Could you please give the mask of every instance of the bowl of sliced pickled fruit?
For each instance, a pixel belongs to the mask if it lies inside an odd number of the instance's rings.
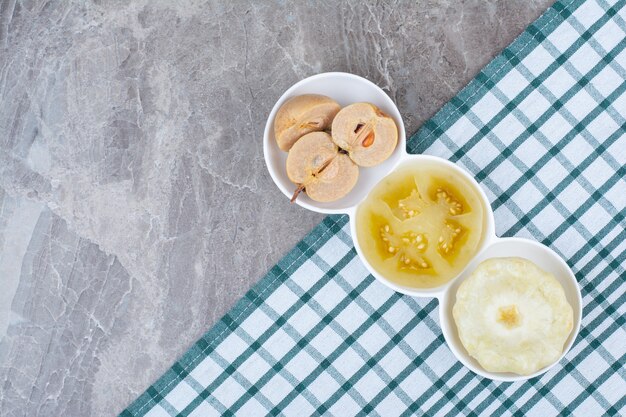
[[[283,94],[269,115],[264,134],[264,155],[269,172],[277,186],[290,201],[307,209],[323,213],[343,213],[349,215],[351,236],[360,259],[377,280],[396,291],[412,296],[438,298],[441,329],[452,353],[467,367],[478,375],[498,381],[517,381],[539,376],[557,364],[571,348],[579,332],[582,312],[582,302],[577,280],[566,262],[550,248],[532,240],[496,237],[494,215],[487,196],[470,173],[448,160],[430,155],[411,155],[406,152],[404,127],[399,110],[382,89],[366,79],[348,73],[322,73],[298,82]]]

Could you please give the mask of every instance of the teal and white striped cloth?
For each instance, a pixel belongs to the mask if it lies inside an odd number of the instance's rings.
[[[568,261],[581,285],[584,306],[582,328],[574,347],[558,365],[542,376],[525,382],[499,383],[476,376],[457,362],[446,345],[439,326],[436,301],[399,295],[374,281],[356,256],[345,216],[329,216],[268,273],[243,299],[163,376],[123,412],[121,416],[195,416],[326,415],[339,416],[478,415],[581,416],[626,415],[626,284],[625,280],[626,236],[624,215],[626,210],[626,1],[558,1],[433,118],[408,143],[409,150],[446,157],[472,172],[487,192],[494,209],[498,235],[531,237],[553,248]]]

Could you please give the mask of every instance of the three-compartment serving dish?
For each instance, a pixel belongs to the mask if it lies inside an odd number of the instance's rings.
[[[494,380],[505,381],[525,380],[543,374],[560,360],[571,348],[579,332],[582,312],[582,302],[579,288],[574,274],[565,262],[549,248],[535,241],[519,238],[500,238],[496,236],[493,211],[485,194],[471,174],[448,160],[431,155],[411,155],[406,152],[406,137],[402,118],[396,106],[383,90],[368,80],[352,74],[333,72],[319,74],[300,81],[287,90],[276,103],[269,115],[264,134],[264,156],[270,174],[279,189],[289,198],[293,195],[294,185],[290,180],[285,169],[287,154],[279,149],[274,138],[274,121],[276,114],[283,103],[292,97],[304,94],[320,94],[330,97],[343,106],[358,102],[367,102],[373,104],[395,120],[398,130],[397,145],[391,156],[379,165],[361,170],[357,183],[347,195],[333,202],[321,203],[315,201],[302,193],[295,202],[306,209],[321,213],[334,214],[347,214],[350,219],[350,228],[356,250],[360,258],[371,274],[379,281],[398,292],[417,297],[433,297],[438,299],[440,320],[444,336],[452,352],[464,365],[477,374]],[[439,286],[428,288],[403,285],[383,274],[370,263],[358,238],[357,211],[370,193],[383,179],[405,167],[418,166],[423,164],[431,164],[455,174],[474,188],[485,209],[482,237],[477,245],[475,254],[456,276]],[[452,311],[458,288],[483,260],[500,257],[517,257],[527,259],[556,278],[564,290],[566,299],[573,311],[573,325],[559,359],[531,374],[522,375],[506,372],[488,372],[467,351],[461,342]]]

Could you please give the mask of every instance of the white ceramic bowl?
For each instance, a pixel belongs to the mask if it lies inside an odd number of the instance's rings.
[[[540,375],[546,372],[560,361],[571,348],[579,332],[582,315],[582,301],[579,286],[573,273],[564,260],[549,248],[535,241],[519,238],[497,238],[494,234],[482,251],[472,260],[461,274],[451,281],[439,300],[440,320],[444,336],[451,350],[464,365],[477,374],[490,379],[502,381],[517,381],[529,379]],[[459,338],[457,328],[451,312],[456,301],[456,291],[461,284],[481,262],[487,259],[499,257],[520,257],[532,261],[542,269],[554,275],[564,289],[567,300],[573,311],[573,328],[563,347],[563,352],[557,361],[530,375],[521,375],[510,373],[495,373],[484,370],[478,362],[467,353]]]
[[[440,319],[444,336],[452,352],[464,365],[477,374],[497,381],[512,381],[525,380],[542,374],[555,365],[558,361],[531,375],[524,376],[507,373],[486,372],[467,352],[460,341],[452,313],[458,287],[471,273],[479,263],[488,258],[516,256],[528,259],[555,276],[564,288],[567,299],[574,312],[573,328],[564,346],[562,358],[572,346],[579,332],[582,312],[582,301],[577,281],[569,266],[551,249],[534,241],[516,238],[498,238],[495,234],[493,211],[483,190],[469,173],[447,160],[430,155],[410,155],[406,153],[406,138],[401,116],[396,106],[381,89],[369,81],[355,75],[343,73],[323,73],[302,80],[286,91],[277,102],[269,115],[264,134],[264,154],[267,167],[275,183],[287,198],[291,198],[295,185],[290,182],[287,176],[285,166],[287,154],[278,148],[273,133],[273,120],[278,109],[288,98],[305,93],[323,94],[331,97],[343,106],[356,102],[369,102],[375,104],[396,120],[399,131],[398,146],[390,158],[374,168],[360,168],[359,180],[353,190],[343,198],[333,203],[317,203],[302,193],[296,201],[302,207],[321,213],[344,213],[349,215],[351,232],[356,250],[365,266],[376,279],[398,292],[417,297],[435,297],[439,300]],[[416,288],[398,285],[376,271],[364,256],[357,238],[356,209],[377,183],[401,165],[418,164],[423,162],[440,164],[468,179],[479,192],[486,210],[483,238],[476,256],[468,264],[460,274],[441,286],[430,289]]]
[[[408,165],[425,163],[441,165],[447,169],[455,172],[459,175],[465,177],[478,191],[485,209],[485,223],[483,229],[483,238],[476,253],[479,253],[495,236],[495,229],[493,213],[488,199],[486,195],[474,178],[466,171],[448,160],[434,156],[428,155],[416,155],[404,154],[398,164],[394,169]],[[350,217],[351,236],[361,260],[373,276],[389,287],[404,294],[420,297],[434,297],[441,299],[446,293],[451,285],[452,280],[438,287],[430,288],[419,288],[404,286],[400,285],[381,274],[372,267],[367,258],[363,253],[359,242],[357,231],[357,221],[356,212],[358,205],[347,211]]]
[[[377,106],[385,113],[393,118],[398,127],[398,145],[390,158],[376,167],[360,169],[358,182],[348,195],[334,202],[326,203],[321,203],[311,200],[305,193],[301,193],[296,200],[297,204],[307,209],[322,213],[346,213],[349,208],[354,207],[365,198],[371,187],[395,167],[405,152],[406,140],[404,127],[401,116],[395,104],[383,90],[368,80],[352,74],[337,72],[330,72],[312,76],[298,82],[288,89],[278,100],[270,113],[265,127],[263,148],[266,165],[273,180],[286,197],[291,198],[296,187],[288,178],[285,167],[287,154],[278,148],[274,134],[274,118],[281,105],[291,97],[304,94],[322,94],[330,97],[339,103],[342,107],[357,102],[368,102]]]

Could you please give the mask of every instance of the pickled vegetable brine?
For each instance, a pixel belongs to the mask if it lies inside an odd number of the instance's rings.
[[[480,248],[484,234],[486,209],[476,186],[456,171],[442,164],[431,162],[421,162],[403,166],[382,180],[370,193],[366,200],[359,206],[356,218],[357,239],[367,260],[374,269],[386,278],[403,286],[429,288],[441,285],[459,274]]]

